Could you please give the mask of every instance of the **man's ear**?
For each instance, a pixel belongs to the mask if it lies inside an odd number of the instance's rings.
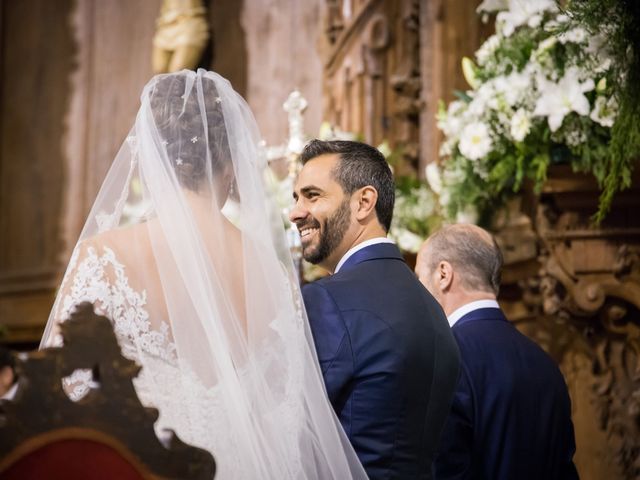
[[[374,187],[370,186],[365,186],[355,192],[354,198],[357,202],[356,211],[356,219],[359,221],[363,221],[369,217],[373,213],[375,216],[375,207],[377,203],[378,193]]]
[[[451,288],[453,280],[454,273],[452,265],[448,261],[444,261],[444,260],[438,263],[437,270],[437,279],[439,287],[442,292],[446,292]]]

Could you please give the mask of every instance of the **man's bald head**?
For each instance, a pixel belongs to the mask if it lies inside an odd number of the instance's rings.
[[[469,224],[456,224],[442,227],[428,238],[421,248],[418,257],[419,268],[426,268],[428,272],[434,272],[438,265],[443,261],[450,263],[459,276],[461,284],[466,290],[488,292],[498,295],[500,283],[500,274],[503,262],[502,254],[493,236],[485,230],[475,225]]]

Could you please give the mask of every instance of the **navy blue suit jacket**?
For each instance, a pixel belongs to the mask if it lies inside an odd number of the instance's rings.
[[[431,465],[454,391],[459,364],[459,354],[443,311],[410,270],[395,245],[384,243],[366,247],[352,255],[337,273],[305,286],[303,293],[318,356],[330,400],[360,460],[371,479],[431,479]]]
[[[439,453],[434,464],[435,479],[537,480],[578,479],[572,459],[575,451],[575,444],[570,402],[564,378],[553,360],[536,344],[518,331],[497,308],[484,308],[470,312],[451,327],[460,350],[462,362],[459,380],[449,417],[443,433]]]

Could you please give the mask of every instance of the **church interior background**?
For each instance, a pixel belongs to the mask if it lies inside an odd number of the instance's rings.
[[[162,21],[172,22],[165,10],[181,5],[198,10],[201,27],[196,65],[213,70],[228,78],[254,111],[277,182],[288,176],[288,160],[306,139],[328,134],[362,139],[385,150],[398,178],[407,179],[405,187],[425,184],[430,165],[438,165],[443,136],[436,123],[440,100],[449,103],[470,87],[461,67],[463,57],[474,58],[474,53],[493,34],[493,21],[484,22],[476,12],[480,0],[211,0],[199,1],[123,0],[3,0],[0,5],[0,342],[16,349],[36,347],[66,263],[98,189],[137,112],[139,93],[154,71]],[[511,321],[542,346],[560,364],[571,395],[577,447],[575,462],[583,480],[640,478],[640,219],[634,212],[640,205],[637,174],[629,188],[617,194],[606,220],[595,227],[589,220],[598,207],[599,187],[588,174],[578,174],[559,164],[537,191],[526,184],[489,222],[504,251],[506,263],[500,301]],[[414,198],[425,213],[423,235],[430,226],[429,209],[418,202],[432,202],[431,192]],[[403,238],[409,260],[416,235]]]

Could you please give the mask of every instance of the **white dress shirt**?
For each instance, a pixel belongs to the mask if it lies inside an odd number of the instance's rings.
[[[499,305],[496,300],[478,300],[466,304],[453,311],[447,318],[451,328],[453,325],[465,315],[475,310],[486,308],[495,308],[500,309]]]
[[[358,244],[347,251],[340,260],[336,266],[334,274],[338,272],[339,270],[347,260],[351,256],[358,251],[368,246],[381,243],[389,243],[393,244],[396,243],[386,237],[378,237],[370,239]]]

